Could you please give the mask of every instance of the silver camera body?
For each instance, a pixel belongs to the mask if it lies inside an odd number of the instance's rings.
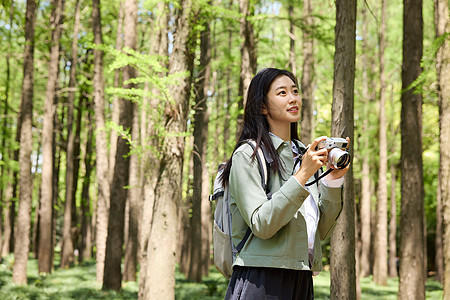
[[[327,149],[331,149],[328,154],[328,160],[335,168],[339,169],[343,169],[349,164],[351,159],[350,155],[347,151],[348,142],[345,138],[328,137],[327,139],[320,142],[317,147],[319,149],[325,148]]]
[[[348,144],[348,141],[345,139],[343,138],[329,137],[325,140],[321,141],[318,145],[318,149],[326,148],[327,149],[339,148],[343,150],[347,148]]]

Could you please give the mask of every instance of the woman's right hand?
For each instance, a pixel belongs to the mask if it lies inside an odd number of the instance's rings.
[[[316,138],[310,145],[308,149],[303,156],[301,166],[297,172],[294,175],[300,184],[304,186],[310,177],[314,175],[322,166],[326,165],[328,157],[328,149],[324,148],[315,150],[316,148],[321,141],[326,140],[327,136],[321,136],[323,137]]]

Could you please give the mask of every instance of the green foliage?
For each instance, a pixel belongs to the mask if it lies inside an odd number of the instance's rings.
[[[12,282],[12,265],[13,257],[10,255],[5,258],[0,265],[0,299],[9,300],[27,300],[34,299],[38,300],[51,299],[65,300],[72,299],[84,300],[97,299],[137,299],[138,285],[136,282],[131,282],[123,283],[121,292],[110,291],[102,291],[101,284],[96,281],[96,267],[94,262],[90,261],[76,266],[70,269],[56,269],[50,274],[41,274],[37,275],[37,260],[30,258],[28,264],[27,276],[28,278],[28,285],[17,285]]]

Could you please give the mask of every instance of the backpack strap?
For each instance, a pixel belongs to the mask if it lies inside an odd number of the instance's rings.
[[[271,198],[271,194],[268,190],[269,172],[269,165],[273,160],[267,152],[266,148],[262,144],[257,150],[255,156],[258,162],[259,169],[261,176],[261,185],[266,193],[270,201]],[[236,254],[241,251],[244,245],[248,239],[251,233],[250,227],[248,227],[246,232],[243,238],[240,243],[236,247]],[[256,146],[256,142],[253,140],[248,140],[247,142],[252,148],[255,152]]]

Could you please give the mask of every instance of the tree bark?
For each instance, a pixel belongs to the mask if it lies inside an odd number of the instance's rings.
[[[3,125],[0,140],[1,138],[1,145],[2,161],[7,162],[10,158],[10,151],[7,151],[6,144],[7,139],[9,139],[8,118],[9,107],[8,100],[10,91],[11,69],[10,63],[12,39],[13,24],[14,10],[14,3],[12,0],[10,4],[9,23],[9,28],[7,37],[8,43],[8,52],[6,55],[6,76],[4,85],[5,87],[4,95],[5,93],[4,104],[3,102],[4,108],[3,112],[5,117],[3,119]],[[5,183],[3,179],[5,175],[5,164],[3,163],[0,167],[0,180],[2,181],[0,184],[0,258],[3,247],[3,241],[6,241],[8,237],[4,238],[4,233],[3,229],[7,229],[3,227],[2,228],[4,211],[5,201],[8,192],[8,188],[10,185],[10,183]]]
[[[110,196],[109,173],[107,150],[107,144],[105,122],[105,104],[104,89],[103,66],[103,51],[94,48],[94,66],[93,89],[94,87],[93,97],[95,105],[96,141],[96,157],[98,189],[98,194],[96,218],[97,219],[96,228],[96,245],[97,249],[96,256],[96,267],[97,281],[102,282],[103,278],[106,243],[108,231],[108,204]],[[94,43],[99,46],[103,44],[101,26],[100,0],[93,0],[92,17],[93,21]]]
[[[296,38],[295,37],[295,29],[294,16],[295,18],[294,9],[294,1],[288,1],[288,8],[289,30],[289,39],[290,43],[289,54],[289,67],[292,73],[296,76],[296,70],[297,68],[296,63],[295,42]],[[304,1],[304,12],[307,8],[307,1]]]
[[[193,41],[190,36],[192,17],[192,0],[181,1],[179,14],[175,19],[176,31],[173,50],[170,62],[169,75],[181,72],[190,72],[187,76],[179,80],[176,85],[169,85],[174,101],[166,103],[166,108],[164,112],[165,124],[165,132],[171,132],[170,136],[165,136],[162,148],[159,177],[155,192],[155,199],[150,236],[148,246],[146,283],[144,297],[146,299],[174,299],[176,250],[177,234],[176,232],[178,217],[177,208],[181,200],[182,176],[182,170],[184,151],[184,139],[181,134],[186,131],[193,66]]]
[[[355,65],[356,0],[348,1],[337,0],[336,7],[335,48],[333,92],[332,119],[331,135],[348,137],[354,142],[354,89]],[[353,171],[352,165],[345,177],[343,192],[343,209],[331,237],[330,273],[331,281],[330,299],[356,299],[355,249],[354,206]],[[353,158],[353,143],[350,143],[349,152]]]
[[[450,32],[449,7],[448,1],[442,0],[435,0],[436,32],[436,37],[441,38],[445,35],[447,35],[437,53],[437,73],[439,97],[439,106],[440,146],[440,167],[439,171],[440,185],[440,196],[443,209],[443,245],[444,263],[443,282],[444,294],[443,299],[450,299],[450,148],[450,61],[450,44],[448,36]]]
[[[360,277],[368,277],[371,273],[371,261],[370,257],[371,243],[371,219],[371,196],[370,167],[368,155],[364,155],[363,152],[361,174],[362,178],[361,185],[360,215],[361,223],[361,242],[360,265]],[[368,84],[368,64],[367,51],[369,46],[367,42],[368,38],[367,19],[366,5],[363,5],[362,10],[363,41],[362,42],[362,92],[365,105],[364,106],[363,132],[368,132],[369,128],[369,114],[370,98]],[[361,137],[362,141],[362,148],[365,152],[369,147],[369,134],[365,134]]]
[[[50,53],[49,70],[44,108],[45,113],[44,117],[42,133],[42,158],[43,156],[42,169],[41,200],[40,219],[39,247],[38,254],[38,266],[39,272],[50,273],[52,266],[52,219],[53,185],[53,143],[54,117],[56,110],[55,100],[58,76],[60,40],[62,28],[64,4],[64,0],[52,0],[53,9],[51,19],[52,28]]]
[[[394,278],[398,276],[397,265],[397,245],[396,241],[397,225],[397,214],[396,191],[396,171],[395,164],[391,162],[390,170],[391,168],[391,184],[390,207],[389,232],[389,277]]]
[[[126,241],[124,267],[124,281],[136,281],[137,266],[138,240],[139,207],[139,202],[141,198],[140,174],[140,161],[138,156],[136,153],[132,153],[130,157],[129,167],[130,171],[129,178],[128,208],[128,237]],[[137,103],[133,103],[133,116],[131,133],[132,131],[132,140],[136,141],[140,141],[139,136],[139,109]]]
[[[238,105],[240,110],[244,108],[246,103],[246,95],[250,82],[256,71],[257,65],[256,42],[253,27],[253,25],[250,20],[250,17],[254,16],[254,6],[251,2],[251,0],[239,0],[239,5],[241,17],[240,22],[240,35],[243,39],[241,46],[241,67],[240,71],[239,94],[240,99]],[[237,128],[237,134],[236,138],[239,138],[243,124],[243,114],[238,115]]]
[[[312,0],[305,0],[303,6],[303,16],[306,28],[303,32],[302,47],[303,60],[301,84],[302,98],[301,123],[301,140],[305,145],[311,143],[314,129],[313,115],[314,105],[314,39],[312,33],[314,23],[312,7]]]
[[[379,101],[379,156],[380,158],[378,174],[377,205],[377,211],[376,216],[377,224],[375,237],[374,258],[374,282],[379,285],[387,285],[388,270],[387,265],[388,259],[387,255],[388,243],[388,223],[387,216],[388,212],[387,195],[387,168],[388,164],[387,137],[387,126],[385,109],[386,97],[385,61],[384,53],[385,49],[386,14],[386,0],[381,0],[381,19],[378,36],[379,40],[379,76],[380,80]]]
[[[161,137],[159,139],[155,125],[156,120],[154,113],[147,118],[147,124],[140,129],[146,131],[142,133],[143,143],[148,143],[154,150],[149,150],[142,163],[143,173],[143,193],[144,197],[142,207],[142,213],[140,217],[139,236],[139,261],[140,265],[139,284],[139,288],[138,299],[145,299],[145,289],[147,285],[146,279],[147,275],[148,245],[152,223],[153,208],[155,199],[155,187],[159,169],[159,161],[156,154],[160,152]],[[152,42],[150,52],[151,55],[167,55],[168,51],[168,23],[171,16],[169,12],[167,3],[159,1],[157,7],[156,14],[156,19],[153,25],[153,30],[154,34],[151,37]],[[157,108],[159,101],[156,95],[160,95],[160,91],[152,87],[152,94],[156,96],[143,101],[150,101],[148,106],[151,110]],[[160,77],[166,74],[159,74]],[[161,64],[165,67],[167,65]]]
[[[74,246],[72,232],[72,210],[76,209],[73,207],[74,185],[75,135],[73,131],[74,107],[76,76],[76,69],[78,54],[77,55],[78,45],[78,33],[80,25],[80,1],[76,0],[75,5],[75,14],[74,29],[71,52],[71,63],[70,72],[69,87],[67,119],[67,143],[66,166],[66,180],[65,203],[64,215],[63,236],[61,256],[61,268],[68,268],[74,261]]]
[[[129,157],[130,147],[128,141],[120,135],[117,140],[117,146],[113,180],[112,180],[110,200],[110,209],[108,223],[108,233],[106,249],[105,266],[103,282],[103,289],[108,289],[119,290],[121,286],[122,277],[121,273],[122,249],[124,241],[124,227],[125,207],[127,196],[127,191],[126,187],[129,183],[129,170],[130,166]],[[124,46],[136,50],[137,46],[137,14],[138,6],[136,0],[126,0],[124,10]],[[119,125],[126,131],[132,128],[133,112],[133,104],[130,100],[124,99],[120,99],[119,104],[120,113],[119,118]],[[132,67],[128,65],[123,68],[123,79],[125,83],[124,88],[129,89],[135,88],[135,84],[127,82],[136,77],[136,70]]]
[[[92,104],[91,103],[87,105],[87,117],[86,119],[88,131],[86,146],[84,153],[85,153],[84,161],[85,169],[85,173],[82,187],[81,202],[81,210],[82,214],[81,219],[81,237],[80,258],[80,262],[91,258],[92,254],[92,218],[90,200],[89,191],[90,183],[90,179],[93,167],[92,156],[93,124],[91,113],[91,108]]]
[[[201,33],[200,48],[201,53],[200,60],[199,73],[196,86],[196,99],[194,119],[194,123],[193,172],[193,186],[191,228],[191,255],[188,279],[197,282],[201,282],[203,275],[208,275],[203,272],[203,264],[208,264],[208,260],[205,261],[204,244],[210,242],[205,238],[209,233],[203,231],[202,220],[205,213],[202,209],[204,207],[203,203],[207,201],[207,195],[205,195],[203,186],[208,183],[203,181],[206,167],[206,160],[208,133],[208,127],[209,117],[207,104],[209,87],[209,82],[211,74],[210,62],[211,60],[211,48],[209,20],[205,19],[205,30]]]
[[[117,140],[118,136],[116,130],[110,130],[109,160],[109,165],[110,169],[109,174],[109,183],[111,184],[114,174],[113,170],[115,163],[115,158],[117,146]],[[117,22],[118,22],[117,26],[116,41],[115,49],[119,52],[122,48],[123,42],[123,29],[124,7],[124,2],[120,1],[119,12]],[[120,111],[119,110],[119,97],[116,95],[114,95],[111,116],[111,121],[116,124],[118,124]],[[115,88],[120,87],[121,83],[120,69],[116,69],[114,72],[114,80],[113,84]]]
[[[403,51],[402,74],[402,88],[403,92],[401,96],[402,105],[401,113],[401,211],[400,228],[401,232],[400,249],[400,266],[399,299],[425,299],[424,245],[424,203],[422,152],[422,95],[409,87],[418,77],[422,71],[420,66],[423,50],[423,33],[422,0],[404,0],[403,25]]]
[[[26,15],[25,32],[24,67],[20,119],[20,143],[19,160],[20,166],[19,189],[20,189],[18,218],[17,221],[17,235],[15,240],[13,274],[12,273],[13,282],[17,284],[27,284],[27,277],[26,273],[28,258],[29,245],[30,241],[29,236],[31,213],[32,187],[31,182],[31,159],[30,159],[32,148],[32,121],[33,99],[33,77],[34,55],[34,37],[37,5],[34,0],[28,0],[27,3]]]

